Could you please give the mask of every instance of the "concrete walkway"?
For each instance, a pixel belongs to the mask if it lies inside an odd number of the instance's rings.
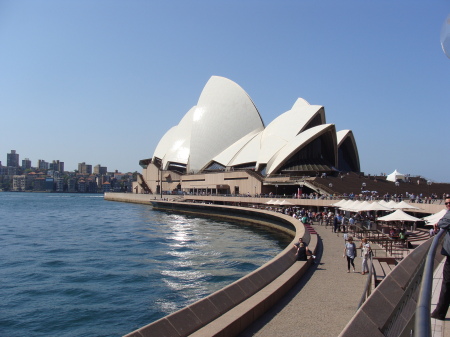
[[[432,337],[450,337],[450,309],[446,316],[446,320],[444,321],[433,319],[431,319],[432,329]],[[432,293],[431,308],[432,313],[437,304],[440,292],[442,281],[442,272],[445,261],[445,257],[434,272],[433,287]],[[439,252],[436,253],[439,254]]]
[[[344,240],[341,234],[332,233],[330,227],[314,225],[314,229],[319,233],[319,251],[317,257],[318,264],[314,265],[310,269],[300,281],[283,299],[240,335],[241,337],[254,336],[268,337],[285,336],[338,336],[355,313],[364,289],[367,276],[361,276],[361,261],[359,249],[358,256],[355,260],[356,273],[347,273],[347,261],[343,258]],[[360,241],[356,239],[355,244],[359,248]]]

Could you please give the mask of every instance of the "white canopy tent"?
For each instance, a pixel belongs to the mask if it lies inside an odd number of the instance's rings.
[[[447,212],[447,209],[442,209],[442,210],[436,213],[423,218],[421,219],[425,221],[426,221],[426,225],[431,226],[432,226],[438,222]]]
[[[361,202],[353,207],[353,210],[358,212],[361,211],[365,211],[368,206],[369,208],[370,204],[368,201],[364,201],[362,202]]]
[[[386,177],[386,180],[388,181],[397,182],[395,181],[400,180],[404,181],[405,179],[405,175],[399,172],[395,169],[394,172],[393,172]]]
[[[292,205],[294,204],[288,201],[284,200],[279,204],[282,205]]]
[[[377,220],[380,221],[411,221],[415,222],[417,221],[421,221],[422,219],[414,217],[410,215],[399,209],[396,210],[396,211],[392,213],[382,217],[378,217]]]
[[[346,211],[351,211],[356,212],[357,207],[361,204],[361,201],[356,200],[354,201],[349,200],[349,201],[341,206],[340,209]]]
[[[399,209],[421,209],[415,206],[411,205],[404,201],[402,201],[392,206],[392,208]]]
[[[379,202],[376,201],[372,203],[369,206],[364,209],[364,211],[392,211],[392,208],[383,205]]]
[[[329,205],[335,207],[339,207],[346,203],[346,202],[350,200],[342,199],[341,200],[335,203]]]

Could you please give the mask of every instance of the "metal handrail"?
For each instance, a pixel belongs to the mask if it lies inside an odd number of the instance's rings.
[[[421,285],[415,316],[415,336],[432,337],[430,312],[432,292],[434,264],[434,259],[439,242],[446,231],[441,229],[435,237],[428,251],[424,267]]]

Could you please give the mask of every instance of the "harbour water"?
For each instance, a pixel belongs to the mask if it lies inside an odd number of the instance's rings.
[[[16,193],[4,192],[0,194],[0,336],[121,336],[177,310],[227,285],[262,265],[284,249],[291,239],[287,236],[258,226],[155,211],[148,205],[122,203],[105,201],[102,195],[78,194]]]

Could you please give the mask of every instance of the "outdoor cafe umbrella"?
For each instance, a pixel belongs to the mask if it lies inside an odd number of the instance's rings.
[[[442,210],[434,214],[425,217],[421,219],[425,221],[427,226],[432,226],[438,222],[447,212],[447,209],[442,209]]]
[[[341,206],[340,209],[346,211],[351,211],[355,212],[355,210],[362,202],[357,200],[353,201],[348,200],[350,201],[349,202]]]
[[[399,209],[421,209],[417,207],[409,204],[404,201],[400,201],[402,202],[396,203],[396,204],[392,206],[392,208]]]
[[[268,201],[264,204],[270,204],[271,205],[275,203],[276,202],[272,199]]]
[[[292,205],[294,204],[285,200],[284,200],[279,204],[282,205]]]
[[[346,203],[346,202],[350,200],[342,199],[337,202],[329,205],[335,207],[339,207]]]
[[[415,222],[417,221],[421,221],[422,219],[412,216],[404,212],[400,209],[397,209],[396,211],[392,213],[382,217],[378,217],[377,220],[380,221],[411,221]]]
[[[390,208],[386,206],[384,206],[380,203],[376,201],[374,202],[373,202],[368,206],[363,209],[363,211],[392,211],[392,208]]]

